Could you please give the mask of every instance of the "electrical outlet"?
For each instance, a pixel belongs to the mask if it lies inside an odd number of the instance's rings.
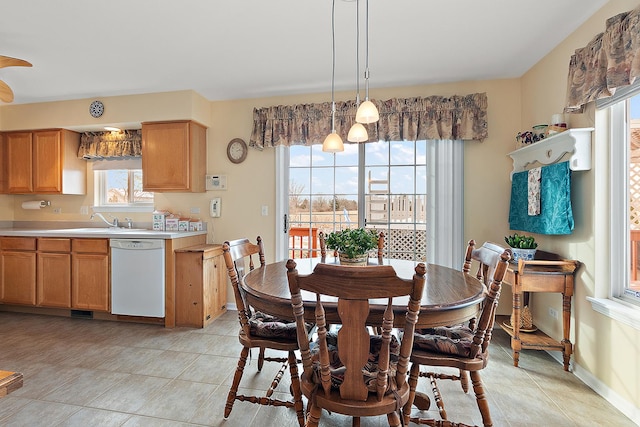
[[[193,214],[200,214],[200,208],[198,207],[191,207],[190,209],[190,213]]]
[[[80,214],[84,215],[88,215],[89,212],[88,207],[89,206],[81,206],[80,209]]]
[[[62,208],[54,208],[53,211],[54,214],[60,214],[62,210],[60,209]]]
[[[553,308],[549,307],[548,312],[550,317],[551,317],[557,320],[558,318],[558,311]]]
[[[263,205],[261,208],[261,215],[264,216],[268,216],[268,205]]]

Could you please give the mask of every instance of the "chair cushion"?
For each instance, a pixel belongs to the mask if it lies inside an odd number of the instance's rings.
[[[382,336],[373,334],[370,338],[370,345],[368,361],[362,370],[364,380],[370,392],[376,392],[376,379],[378,372],[378,367],[379,355],[382,344]],[[337,334],[330,331],[327,335],[327,344],[329,352],[329,357],[331,377],[331,384],[333,388],[339,388],[344,379],[345,367],[339,359],[337,341]],[[390,363],[388,375],[390,379],[388,383],[387,392],[391,391],[395,378],[396,370],[400,348],[400,344],[396,337],[392,334],[390,345]],[[319,344],[315,341],[310,344],[310,350],[312,355],[314,373],[313,382],[320,384]]]
[[[284,320],[268,314],[257,311],[249,318],[250,331],[252,335],[265,338],[279,338],[284,339],[297,340],[296,325],[295,321]]]
[[[415,330],[414,339],[414,349],[424,350],[432,352],[462,356],[463,357],[471,357],[471,347],[474,334],[468,327],[461,325],[447,326]]]

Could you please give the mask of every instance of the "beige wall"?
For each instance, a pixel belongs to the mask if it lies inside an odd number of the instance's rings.
[[[251,149],[246,161],[238,165],[228,162],[226,155],[226,145],[231,138],[239,137],[248,141],[251,133],[253,108],[281,104],[305,103],[326,101],[328,93],[218,102],[202,102],[201,96],[189,91],[167,93],[101,98],[105,104],[105,114],[99,119],[94,119],[87,114],[91,99],[0,107],[0,130],[34,129],[52,127],[76,129],[113,123],[135,127],[142,121],[174,119],[194,119],[208,126],[208,147],[207,172],[215,174],[227,174],[229,190],[194,194],[172,193],[156,194],[156,207],[186,214],[194,207],[200,208],[202,219],[208,223],[210,242],[219,242],[245,235],[254,239],[259,233],[264,238],[272,260],[275,249],[275,161],[274,150],[268,149],[261,151]],[[462,82],[438,85],[381,89],[371,88],[371,96],[380,99],[437,95],[464,95],[477,92],[486,92],[488,97],[489,138],[482,142],[469,142],[465,144],[465,201],[467,206],[494,206],[495,215],[479,209],[467,209],[465,216],[465,239],[501,241],[508,230],[507,216],[508,202],[510,161],[506,154],[514,148],[514,135],[520,127],[519,107],[520,103],[519,80],[512,80]],[[6,200],[6,212],[0,211],[0,220],[33,221],[37,220],[58,221],[75,221],[88,220],[88,215],[80,215],[80,207],[93,205],[93,179],[88,167],[87,196],[47,196],[53,207],[60,208],[61,214],[53,214],[53,208],[27,212],[19,207],[24,200],[33,200],[35,196],[0,196]],[[222,217],[208,218],[208,200],[215,196],[222,197]],[[130,213],[134,221],[149,221],[149,214]],[[336,93],[336,100],[349,99],[354,93]],[[262,205],[268,205],[270,216],[261,216]],[[492,187],[492,192],[483,191],[486,186]]]
[[[572,200],[576,229],[571,236],[537,236],[543,249],[583,262],[578,274],[575,295],[573,299],[572,340],[575,344],[575,358],[583,377],[596,381],[601,388],[600,393],[610,392],[614,399],[621,398],[629,404],[636,414],[640,414],[640,369],[637,361],[640,348],[640,331],[624,325],[594,311],[586,296],[606,296],[609,282],[608,248],[608,208],[606,185],[599,185],[598,176],[606,176],[608,172],[606,138],[599,132],[594,138],[594,159],[592,171],[574,172],[572,176]],[[629,0],[612,0],[548,55],[522,77],[522,125],[527,127],[537,123],[547,123],[553,113],[561,112],[565,101],[567,72],[570,57],[576,49],[584,46],[597,34],[604,31],[606,19],[619,13],[631,10],[638,6],[638,2]],[[558,296],[535,294],[533,305],[533,314],[539,327],[557,338],[562,336],[560,325],[548,316],[548,308],[553,307],[560,312],[562,305]],[[595,123],[595,111],[591,105],[584,114],[566,115],[571,127],[593,127]]]
[[[102,98],[106,106],[104,116],[98,120],[89,117],[88,106],[93,99],[26,105],[0,106],[0,130],[29,129],[52,127],[76,128],[97,124],[138,124],[143,121],[174,119],[194,119],[208,126],[207,172],[228,175],[228,191],[193,194],[156,193],[156,208],[187,213],[194,207],[200,208],[202,219],[208,223],[208,241],[217,243],[243,236],[253,239],[260,234],[266,242],[269,261],[273,259],[276,235],[275,200],[275,163],[274,150],[259,151],[251,149],[245,162],[236,166],[226,159],[226,143],[237,136],[248,141],[251,132],[253,108],[273,105],[317,102],[329,100],[329,93],[216,102],[209,102],[191,91],[168,93]],[[511,162],[507,154],[514,149],[515,133],[534,124],[548,122],[551,114],[562,111],[566,88],[567,63],[573,50],[584,45],[597,33],[603,30],[606,18],[638,6],[636,1],[613,0],[520,79],[461,82],[435,85],[379,89],[372,78],[371,96],[376,99],[438,95],[462,95],[486,91],[488,98],[489,137],[483,143],[471,142],[465,143],[465,240],[504,242],[502,237],[509,233],[508,218]],[[594,282],[601,266],[596,262],[595,223],[595,184],[594,171],[574,173],[572,190],[576,230],[571,236],[537,236],[542,248],[584,262],[577,279],[574,307],[572,340],[575,344],[575,359],[582,370],[603,384],[605,392],[611,390],[636,408],[640,407],[640,378],[636,356],[640,347],[640,333],[594,312],[584,298],[595,293]],[[88,194],[84,196],[60,196],[48,197],[63,213],[56,215],[49,210],[24,212],[19,204],[34,197],[0,195],[0,220],[88,220],[88,215],[80,215],[80,207],[93,205],[91,173],[89,175]],[[535,320],[540,328],[555,337],[561,337],[560,326],[546,315],[549,306],[561,310],[558,296],[536,295],[533,300]],[[216,196],[222,197],[222,217],[212,219],[207,216],[209,199]],[[569,119],[573,128],[593,125],[593,112]],[[509,313],[511,298],[510,288],[504,288],[499,311]],[[149,214],[131,213],[135,221],[149,221]],[[350,99],[354,93],[336,93],[336,100]],[[269,216],[261,216],[262,205],[268,205]]]

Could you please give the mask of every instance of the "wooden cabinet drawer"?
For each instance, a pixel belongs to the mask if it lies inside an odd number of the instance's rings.
[[[72,252],[79,253],[99,253],[104,254],[108,253],[108,239],[72,239]]]
[[[5,250],[17,250],[36,251],[36,238],[14,237],[2,237],[0,240],[0,249]]]
[[[67,253],[71,251],[71,239],[65,238],[39,238],[37,241],[38,250],[45,252],[67,252]]]

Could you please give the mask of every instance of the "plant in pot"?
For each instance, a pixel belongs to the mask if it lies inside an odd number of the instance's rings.
[[[327,248],[337,251],[340,259],[340,264],[351,265],[366,265],[369,255],[369,251],[377,247],[378,241],[378,236],[376,230],[367,230],[363,228],[356,228],[354,229],[346,229],[330,233],[327,236],[325,242]]]
[[[537,244],[533,236],[526,236],[515,233],[512,235],[505,237],[505,241],[512,249],[512,261],[517,263],[519,259],[528,260],[533,260],[536,252]]]

